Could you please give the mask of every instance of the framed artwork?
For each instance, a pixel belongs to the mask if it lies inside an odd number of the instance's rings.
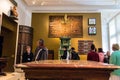
[[[75,38],[79,38],[83,37],[83,16],[78,16],[70,15],[66,16],[60,15],[62,16],[58,15],[60,16],[49,16],[49,32],[48,37],[51,38],[67,37]]]
[[[96,18],[89,18],[88,21],[88,25],[96,25]]]
[[[88,34],[91,35],[96,35],[97,31],[96,32],[96,27],[94,26],[90,26],[92,27],[88,27]]]
[[[91,44],[93,44],[93,40],[78,40],[78,53],[81,54],[87,54],[91,49]]]

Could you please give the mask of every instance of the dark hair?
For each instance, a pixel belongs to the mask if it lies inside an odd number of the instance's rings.
[[[98,48],[98,52],[103,52],[103,49],[102,48]]]
[[[65,49],[67,49],[67,46],[64,46]]]
[[[44,40],[43,39],[39,39],[39,43],[40,45],[44,45]]]
[[[71,50],[75,50],[75,48],[73,47],[71,47]]]
[[[94,50],[95,49],[95,45],[93,43],[91,46],[91,50]]]

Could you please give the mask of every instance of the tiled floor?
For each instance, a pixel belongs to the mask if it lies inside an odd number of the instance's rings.
[[[6,76],[0,76],[0,80],[25,80],[24,77],[24,73],[20,73],[16,72],[8,73],[6,71]]]

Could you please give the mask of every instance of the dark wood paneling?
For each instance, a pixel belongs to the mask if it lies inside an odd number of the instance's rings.
[[[22,56],[23,52],[25,52],[27,44],[28,45],[32,47],[33,31],[33,28],[29,26],[23,25],[19,25],[19,31],[18,44],[17,54],[17,58],[16,63],[21,63]]]
[[[7,65],[10,65],[5,67],[7,68],[4,69],[4,71],[9,72],[13,72],[14,71],[14,67],[13,64],[14,66],[15,57],[16,43],[17,33],[17,29],[18,23],[8,16],[6,14],[2,13],[2,19],[1,30],[1,34],[4,38],[2,49],[2,57],[6,57],[8,62],[7,61]]]

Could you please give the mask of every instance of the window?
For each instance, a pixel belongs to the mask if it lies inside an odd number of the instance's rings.
[[[110,21],[108,27],[109,25],[109,41],[110,47],[109,45],[110,49],[110,52],[112,52],[112,44],[117,43],[120,45],[120,14],[119,14],[116,16]]]

